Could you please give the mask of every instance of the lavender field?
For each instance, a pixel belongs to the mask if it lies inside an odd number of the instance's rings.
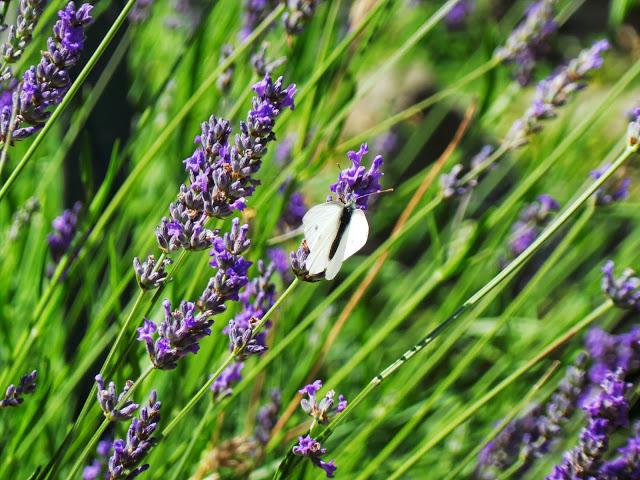
[[[640,0],[125,0],[88,3],[54,0],[0,0],[0,480],[194,479],[455,479],[640,480],[640,273],[640,110]]]

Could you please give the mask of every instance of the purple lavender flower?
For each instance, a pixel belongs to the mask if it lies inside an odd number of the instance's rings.
[[[299,392],[307,395],[308,397],[301,400],[301,407],[303,411],[315,419],[317,422],[325,424],[329,422],[329,417],[339,413],[345,410],[347,406],[347,402],[343,395],[339,395],[337,406],[335,403],[335,391],[331,390],[320,400],[317,399],[316,394],[322,387],[322,380],[316,380],[311,384],[304,387]]]
[[[97,385],[97,397],[98,403],[108,421],[123,421],[130,420],[138,409],[139,405],[130,400],[125,400],[127,393],[133,385],[132,380],[127,380],[121,394],[117,394],[116,386],[114,382],[110,382],[106,388],[104,380],[102,376],[98,374],[95,378]]]
[[[598,473],[609,444],[609,437],[617,428],[626,426],[628,419],[628,412],[629,406],[624,396],[625,392],[631,385],[624,382],[622,370],[615,373],[609,372],[606,376],[601,386],[602,390],[589,402],[583,407],[588,415],[588,422],[586,427],[581,430],[579,444],[573,449],[565,454],[562,463],[554,468],[551,474],[546,477],[547,480],[571,480],[575,478],[597,478]]]
[[[306,25],[310,20],[314,13],[317,6],[320,2],[320,0],[286,0],[287,11],[284,13],[283,18],[284,27],[289,34],[294,35],[301,33]]]
[[[518,460],[522,462],[516,476],[521,476],[528,470],[535,459],[549,451],[553,442],[561,434],[563,426],[571,417],[577,407],[586,385],[586,373],[584,369],[587,356],[581,355],[569,369],[548,402],[543,405],[536,405],[524,416],[511,422],[489,443],[484,447],[479,457],[477,472],[477,477],[486,480],[495,479],[502,472],[509,468]]]
[[[573,59],[567,66],[563,67],[549,77],[538,84],[535,97],[530,107],[521,119],[514,122],[505,140],[507,146],[511,149],[517,148],[527,143],[530,136],[540,131],[543,127],[542,122],[557,115],[556,110],[567,102],[572,94],[586,87],[586,80],[589,73],[601,67],[603,63],[602,55],[609,47],[607,40],[599,40],[590,48],[582,51],[577,58]]]
[[[280,273],[284,277],[282,278],[287,278],[287,276],[290,272],[289,257],[285,250],[281,248],[272,248],[267,251],[267,254],[276,271]]]
[[[636,424],[634,428],[634,435],[628,439],[627,444],[618,450],[619,456],[609,461],[604,463],[601,467],[597,478],[601,480],[632,480],[640,478],[640,424]]]
[[[10,384],[5,393],[4,398],[0,400],[0,408],[11,407],[15,407],[24,402],[24,395],[34,394],[36,387],[37,373],[36,369],[30,373],[23,375],[21,378],[18,386]]]
[[[15,25],[10,25],[6,41],[0,47],[0,55],[3,61],[0,71],[0,81],[6,85],[9,80],[13,78],[13,73],[10,65],[18,61],[22,55],[25,49],[31,42],[33,32],[41,16],[46,4],[46,0],[21,0],[18,7],[18,14]]]
[[[22,81],[15,89],[18,96],[16,115],[11,125],[12,108],[6,105],[0,113],[0,140],[6,141],[11,130],[11,140],[21,140],[33,134],[42,127],[50,115],[49,107],[57,105],[61,102],[71,85],[69,70],[79,61],[85,39],[84,29],[92,22],[91,14],[92,6],[86,3],[76,9],[74,2],[69,2],[64,9],[58,12],[59,19],[53,27],[54,36],[48,39],[47,47],[37,67],[33,66],[24,73]]]
[[[113,453],[108,462],[108,471],[106,475],[106,480],[125,479],[133,479],[149,468],[148,464],[139,465],[154,445],[155,441],[153,437],[160,419],[160,413],[161,403],[157,401],[156,391],[152,391],[147,405],[140,410],[139,418],[133,418],[125,440],[118,439],[113,442]]]
[[[149,290],[158,288],[167,280],[168,274],[166,271],[166,267],[172,263],[170,258],[165,258],[159,265],[153,255],[149,255],[145,261],[141,263],[137,257],[134,257],[133,264],[137,282],[142,290]]]
[[[516,64],[515,77],[522,86],[529,83],[536,60],[540,53],[545,49],[548,38],[555,32],[557,25],[554,19],[554,6],[558,0],[540,0],[529,5],[524,19],[511,34],[504,45],[496,50],[495,55],[501,62]]]
[[[254,30],[268,15],[275,6],[276,2],[273,0],[244,0],[244,23],[240,33],[240,38],[243,40],[251,34]]]
[[[113,443],[109,440],[103,440],[99,442],[96,450],[97,456],[92,463],[84,468],[82,475],[82,480],[99,480],[105,478],[105,472],[103,471],[107,466],[109,456]]]
[[[208,217],[227,218],[235,211],[242,211],[246,205],[246,198],[252,195],[259,182],[254,176],[260,168],[262,159],[267,151],[267,145],[275,139],[274,128],[276,119],[285,108],[294,108],[295,84],[283,87],[282,76],[274,82],[268,75],[253,87],[257,95],[253,100],[252,107],[245,122],[240,122],[240,134],[230,143],[231,127],[228,121],[213,116],[201,126],[202,133],[194,140],[198,146],[192,156],[184,161],[189,178],[189,185],[181,185],[177,202],[170,205],[170,218],[164,218],[155,231],[161,249],[169,253],[182,248],[194,250],[207,248],[215,235],[204,227]]]
[[[293,453],[296,455],[308,457],[314,465],[324,470],[327,478],[333,478],[337,469],[333,459],[329,462],[325,462],[320,458],[327,453],[326,449],[322,447],[320,443],[313,439],[309,434],[304,437],[298,437],[298,444],[293,447]]]
[[[76,202],[72,209],[64,210],[62,214],[54,219],[52,223],[53,232],[48,235],[48,244],[53,260],[57,264],[66,253],[70,247],[76,232],[78,220],[78,215],[82,207],[81,202]]]
[[[232,393],[232,385],[242,380],[242,376],[241,372],[244,367],[244,363],[240,362],[234,362],[224,369],[220,375],[215,379],[211,386],[211,390],[217,400],[219,400]]]
[[[465,26],[467,18],[473,10],[475,6],[473,0],[459,0],[448,12],[445,18],[445,24],[449,30],[459,30]]]
[[[281,57],[270,62],[267,58],[267,45],[265,41],[256,52],[251,55],[250,63],[257,76],[262,78],[267,75],[271,75],[274,70],[285,63],[286,63],[286,57]]]
[[[296,251],[290,253],[291,270],[296,277],[305,282],[317,282],[324,279],[324,273],[312,275],[309,272],[306,266],[307,257],[309,256],[310,252],[307,241],[303,239],[299,247]]]
[[[286,231],[295,229],[301,226],[303,217],[307,210],[307,207],[305,203],[304,198],[301,192],[293,192],[289,198],[289,201],[286,209],[283,213],[280,219],[280,223],[282,230]]]
[[[631,269],[625,269],[620,277],[614,278],[614,262],[609,259],[602,268],[603,276],[601,285],[604,292],[618,307],[637,311],[640,310],[640,279],[635,276],[635,272]]]
[[[139,341],[145,342],[149,356],[155,368],[162,369],[176,369],[178,360],[190,353],[196,353],[199,349],[199,339],[211,335],[211,327],[213,323],[208,312],[202,313],[197,313],[195,303],[182,301],[178,310],[172,311],[170,300],[164,300],[163,305],[165,312],[165,319],[159,326],[145,318],[143,326],[137,329]]]
[[[279,390],[273,390],[270,394],[270,401],[265,405],[260,408],[256,416],[256,425],[254,433],[254,437],[260,444],[264,446],[268,443],[272,429],[276,425],[281,403],[281,395]]]
[[[592,367],[590,368],[589,375],[591,382],[595,384],[599,384],[604,380],[607,372],[621,370],[625,376],[631,375],[637,372],[640,367],[640,327],[637,326],[632,328],[629,332],[616,335],[612,335],[597,327],[592,328],[588,333],[586,338],[585,345],[593,361]]]
[[[550,195],[544,194],[538,197],[537,201],[526,207],[512,228],[510,236],[509,245],[510,254],[514,257],[518,256],[532,244],[538,236],[551,217],[552,213],[559,210],[560,206]]]
[[[131,22],[137,24],[144,23],[149,17],[155,0],[137,0],[130,12],[128,17]]]
[[[240,226],[237,218],[232,221],[232,229],[222,237],[215,236],[210,254],[212,258],[210,265],[217,269],[216,274],[210,278],[207,286],[198,300],[198,304],[201,309],[212,315],[218,314],[226,310],[225,303],[230,300],[235,301],[239,300],[239,291],[249,282],[247,274],[251,262],[247,261],[242,255],[250,246],[250,242],[247,236],[248,229],[247,225]]]
[[[619,179],[609,180],[603,186],[597,190],[595,194],[596,202],[597,206],[605,206],[615,202],[623,200],[627,198],[631,181],[630,177],[624,177]],[[590,177],[594,179],[598,179],[609,169],[610,165],[606,164],[599,168],[590,172]]]
[[[330,190],[336,194],[338,200],[346,204],[354,202],[358,208],[366,211],[368,207],[369,195],[381,191],[380,179],[383,175],[381,168],[383,161],[382,156],[377,155],[374,159],[368,171],[361,165],[363,158],[368,152],[368,145],[363,143],[358,151],[349,151],[347,155],[353,166],[340,172],[337,182],[330,186]]]

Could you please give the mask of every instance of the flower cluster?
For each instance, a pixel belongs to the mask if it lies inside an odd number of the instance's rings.
[[[135,24],[139,24],[145,22],[149,17],[155,0],[136,0],[136,1],[129,14],[128,17],[131,22]]]
[[[367,210],[368,206],[369,196],[381,190],[380,179],[383,175],[381,168],[383,161],[382,155],[376,155],[368,171],[361,165],[363,158],[368,152],[368,145],[363,143],[358,151],[348,151],[347,156],[352,163],[351,167],[340,172],[337,182],[330,186],[330,190],[336,194],[338,200],[345,204],[354,202],[358,209]]]
[[[286,62],[286,57],[281,57],[270,62],[267,58],[267,44],[263,43],[257,51],[251,55],[250,62],[251,65],[258,77],[264,77],[265,75],[269,75],[277,68]]]
[[[52,223],[53,232],[49,234],[47,239],[49,247],[53,259],[56,265],[67,252],[70,247],[76,232],[78,220],[78,215],[82,207],[81,202],[76,202],[72,209],[64,210],[62,214],[54,219]]]
[[[605,480],[620,480],[640,478],[640,424],[636,424],[634,428],[635,432],[633,436],[629,438],[626,444],[618,450],[619,456],[611,460],[604,463],[601,467],[598,475],[598,479]]]
[[[533,68],[535,67],[536,59],[544,48],[547,40],[555,31],[557,27],[554,17],[554,6],[558,0],[539,0],[528,7],[525,18],[511,34],[504,45],[496,50],[495,55],[500,61],[516,65],[515,77],[521,85],[527,85],[531,79]]]
[[[82,475],[82,480],[95,480],[104,479],[105,477],[103,470],[107,465],[108,460],[113,444],[110,440],[103,440],[98,443],[96,450],[97,456],[92,463],[84,468]]]
[[[241,39],[244,39],[250,35],[254,30],[268,15],[275,6],[277,2],[274,0],[244,0],[244,22],[240,34]]]
[[[335,404],[335,391],[331,390],[326,393],[325,397],[318,401],[316,394],[322,387],[322,380],[315,380],[315,381],[299,390],[299,393],[309,396],[302,399],[300,405],[304,412],[313,417],[315,421],[324,424],[328,423],[330,416],[340,413],[345,410],[347,406],[347,402],[343,395],[339,395],[337,404]]]
[[[215,399],[219,400],[226,396],[230,395],[232,392],[232,385],[238,381],[242,380],[242,376],[241,372],[244,367],[244,363],[240,362],[233,362],[227,367],[221,373],[214,381],[210,387]]]
[[[474,0],[459,0],[449,11],[445,17],[445,23],[448,29],[453,30],[458,30],[464,27],[468,17],[475,7]]]
[[[167,280],[168,274],[166,267],[172,263],[171,259],[165,257],[158,265],[158,263],[153,255],[149,255],[146,260],[141,263],[137,257],[134,257],[133,264],[137,282],[142,290],[149,290],[158,288]]]
[[[12,140],[19,140],[30,136],[42,127],[50,115],[49,107],[57,105],[61,102],[71,85],[69,70],[79,61],[85,39],[84,29],[92,22],[91,14],[92,6],[86,3],[77,8],[72,0],[58,14],[59,19],[53,27],[54,37],[48,39],[47,50],[43,54],[39,64],[30,68],[24,73],[22,81],[17,87],[14,94],[18,95],[16,112],[12,122],[12,106],[5,105],[0,113],[0,138],[4,143],[10,135]]]
[[[571,480],[577,478],[601,478],[598,474],[609,443],[609,437],[616,428],[626,426],[628,419],[628,412],[629,406],[624,396],[626,391],[631,385],[624,382],[622,371],[608,372],[601,386],[602,390],[590,401],[583,408],[588,416],[587,426],[580,431],[579,443],[575,448],[566,453],[561,464],[554,467],[552,473],[547,476],[546,480]]]
[[[505,141],[511,150],[527,144],[529,136],[542,130],[542,121],[555,117],[557,108],[563,106],[574,92],[581,90],[586,86],[585,80],[590,72],[600,68],[603,63],[602,55],[609,47],[607,40],[600,40],[590,48],[582,51],[577,58],[573,59],[569,64],[538,84],[535,96],[531,106],[521,119],[517,120],[512,126]]]
[[[247,236],[248,230],[248,225],[240,226],[239,219],[235,218],[232,222],[231,231],[226,233],[221,237],[218,235],[214,236],[210,253],[211,258],[210,265],[217,270],[215,275],[209,279],[207,286],[198,300],[199,308],[211,315],[219,314],[226,310],[225,303],[230,300],[239,301],[239,291],[249,282],[247,274],[251,263],[241,255],[250,247],[250,241]]]
[[[513,225],[510,236],[509,245],[510,254],[514,257],[518,256],[534,242],[555,211],[559,210],[560,204],[549,195],[543,194],[538,197],[537,201],[526,207],[519,217],[518,221]]]
[[[636,373],[640,367],[640,327],[635,326],[628,332],[617,335],[612,335],[597,327],[592,328],[587,335],[585,343],[586,348],[592,359],[592,365],[589,371],[589,377],[592,383],[597,385],[604,381],[605,377],[608,372],[621,370],[626,376]]]
[[[288,33],[293,35],[301,33],[304,29],[305,25],[310,21],[320,0],[286,0],[287,11],[283,14],[283,21],[285,29]]]
[[[274,128],[276,119],[284,109],[294,107],[295,85],[283,86],[281,77],[274,82],[268,75],[253,87],[256,95],[246,121],[240,123],[240,131],[230,143],[231,127],[228,121],[213,116],[201,125],[201,134],[194,139],[198,146],[193,155],[184,161],[189,177],[189,185],[181,185],[176,203],[170,204],[170,218],[163,218],[161,225],[157,227],[156,234],[160,248],[166,252],[172,252],[181,248],[196,250],[207,248],[215,235],[204,227],[208,217],[226,218],[235,211],[244,209],[246,197],[251,196],[259,182],[254,177],[259,169],[268,144],[275,139]]]
[[[324,279],[324,273],[311,275],[306,265],[310,250],[306,239],[303,239],[299,247],[296,251],[290,252],[290,256],[291,270],[296,277],[305,282],[317,282]]]
[[[512,466],[518,459],[522,462],[517,475],[522,476],[535,459],[543,454],[548,452],[553,441],[558,438],[563,426],[571,417],[578,405],[580,396],[585,391],[587,376],[584,368],[587,356],[581,355],[574,364],[570,367],[550,399],[545,405],[536,405],[524,416],[511,422],[490,442],[483,449],[480,455],[478,467],[478,477],[487,480],[497,478],[501,472]]]
[[[274,390],[270,392],[270,398],[269,402],[260,408],[256,416],[256,424],[254,434],[255,439],[263,446],[267,444],[269,440],[271,432],[276,424],[281,404],[281,394],[279,390]]]
[[[327,478],[333,478],[337,469],[334,459],[326,463],[320,458],[328,452],[323,446],[309,435],[304,436],[306,437],[298,436],[298,444],[293,447],[293,453],[296,455],[308,457],[314,465],[324,470]]]
[[[139,405],[130,400],[126,400],[127,393],[133,385],[132,380],[127,380],[122,391],[118,396],[115,383],[112,380],[105,389],[105,383],[102,375],[96,375],[95,380],[97,384],[97,401],[105,416],[110,421],[125,421],[131,419],[133,415],[138,409]]]
[[[4,398],[0,400],[0,408],[19,406],[24,400],[23,396],[31,394],[35,391],[36,387],[37,371],[35,370],[30,373],[23,375],[21,378],[18,386],[10,384],[5,393]]]
[[[632,269],[625,269],[620,277],[614,277],[614,262],[609,259],[602,268],[603,275],[601,285],[604,292],[618,307],[637,311],[640,310],[640,280]]]
[[[199,340],[204,337],[210,335],[213,322],[208,313],[197,313],[195,303],[183,301],[178,309],[172,311],[170,301],[166,299],[163,303],[165,314],[165,320],[158,325],[145,318],[143,326],[137,329],[139,341],[145,342],[148,354],[155,368],[162,369],[176,369],[178,360],[190,353],[196,353],[199,349]]]
[[[46,0],[21,0],[18,7],[18,14],[15,25],[10,25],[6,41],[0,47],[0,55],[3,61],[0,71],[0,82],[7,82],[14,77],[11,69],[10,64],[17,62],[32,39],[32,35],[36,25],[40,18],[46,4]]]
[[[596,205],[601,206],[609,205],[617,201],[623,200],[627,198],[629,193],[629,187],[632,180],[628,177],[624,177],[612,180],[611,179],[595,192]],[[590,177],[595,180],[601,177],[611,166],[607,164],[599,168],[590,172]]]
[[[160,420],[160,412],[161,404],[157,399],[156,391],[152,391],[147,405],[140,410],[139,418],[134,418],[128,430],[126,440],[118,439],[113,442],[113,453],[108,462],[108,471],[106,475],[106,480],[125,479],[132,479],[149,468],[148,464],[138,466],[153,446],[154,442],[153,435]]]
[[[443,198],[448,199],[455,197],[459,197],[467,193],[477,185],[478,181],[478,175],[487,168],[486,164],[488,160],[494,152],[494,148],[490,145],[484,145],[481,149],[470,161],[471,169],[469,173],[464,174],[465,168],[462,164],[458,164],[454,165],[449,173],[441,175],[440,180]]]

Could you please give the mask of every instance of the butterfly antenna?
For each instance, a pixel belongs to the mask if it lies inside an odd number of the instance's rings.
[[[374,195],[380,194],[393,192],[394,190],[393,188],[390,188],[382,190],[379,191],[366,194],[359,196],[355,199],[358,199]]]

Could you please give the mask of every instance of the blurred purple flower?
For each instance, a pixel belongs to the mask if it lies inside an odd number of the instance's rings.
[[[601,284],[604,292],[617,306],[621,308],[640,311],[640,280],[632,269],[625,269],[620,277],[614,277],[614,262],[609,259],[602,268],[603,276]]]
[[[320,0],[285,0],[287,8],[283,16],[283,21],[285,29],[289,34],[295,35],[301,33],[314,14],[316,8],[320,2]]]
[[[628,176],[623,178],[615,179],[610,179],[600,188],[595,192],[596,204],[600,206],[605,206],[615,202],[627,199],[631,180]],[[594,179],[598,179],[609,169],[610,165],[606,164],[599,168],[590,172],[590,177]]]
[[[448,12],[445,18],[445,24],[449,30],[460,30],[465,26],[468,17],[475,7],[474,0],[459,0]]]
[[[559,210],[560,206],[557,201],[547,194],[543,194],[538,197],[537,201],[527,206],[521,214],[517,222],[513,225],[510,236],[509,244],[510,256],[515,257],[519,255],[523,252],[533,243],[550,219],[553,213]]]
[[[59,19],[53,27],[54,36],[48,39],[47,51],[43,52],[39,65],[30,67],[24,74],[22,81],[16,88],[14,95],[18,95],[17,110],[12,124],[12,106],[5,106],[0,113],[0,140],[6,141],[11,130],[11,140],[21,140],[31,135],[41,128],[50,116],[49,107],[57,105],[61,102],[71,85],[69,70],[79,61],[85,39],[84,29],[93,21],[90,14],[93,7],[86,3],[76,9],[74,2],[69,2],[64,9],[58,12]]]
[[[70,247],[76,232],[78,220],[78,215],[82,207],[81,202],[76,202],[72,209],[64,210],[62,214],[54,219],[52,223],[53,232],[47,236],[49,248],[53,259],[56,265],[66,253]]]
[[[594,327],[588,332],[585,343],[586,348],[593,361],[589,372],[589,376],[592,383],[599,384],[604,381],[607,373],[614,371],[621,370],[625,376],[631,375],[637,372],[640,367],[640,327],[634,326],[629,332],[616,335],[610,334],[598,327]]]
[[[504,45],[496,50],[495,55],[499,60],[516,65],[515,77],[522,86],[529,83],[538,56],[546,47],[546,43],[549,37],[555,32],[557,25],[554,19],[554,7],[558,0],[541,0],[528,5],[525,18],[511,34]]]
[[[149,468],[148,464],[138,466],[149,452],[155,443],[154,435],[160,418],[160,412],[161,404],[157,399],[156,391],[152,391],[147,405],[140,410],[139,418],[133,419],[127,433],[126,440],[118,439],[113,442],[113,453],[108,462],[108,471],[106,475],[106,480],[127,479],[133,479]]]
[[[232,385],[242,380],[241,372],[244,367],[244,363],[240,362],[234,362],[224,369],[220,375],[215,379],[211,386],[214,397],[218,400],[232,393]]]
[[[265,405],[260,408],[256,416],[256,425],[254,435],[257,441],[263,446],[268,443],[272,429],[276,425],[281,404],[281,395],[279,390],[273,390],[270,394],[270,401]]]
[[[37,372],[38,371],[34,370],[32,372],[22,376],[17,387],[11,383],[5,392],[4,398],[0,399],[0,408],[11,407],[15,407],[24,402],[24,395],[29,395],[34,393],[36,388]]]
[[[557,108],[563,106],[575,92],[585,88],[588,74],[602,66],[603,62],[602,54],[609,48],[609,44],[605,39],[594,43],[591,48],[583,50],[578,57],[538,84],[535,96],[530,107],[521,119],[514,122],[505,140],[507,146],[511,149],[517,148],[527,143],[530,136],[540,131],[543,126],[542,121],[555,117]]]

